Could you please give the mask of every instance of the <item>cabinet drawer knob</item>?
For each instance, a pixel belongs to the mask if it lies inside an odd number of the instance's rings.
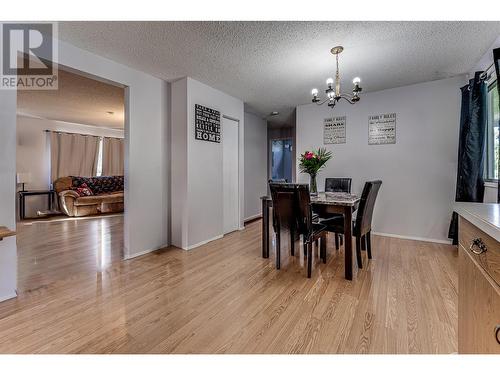
[[[496,324],[495,331],[495,337],[498,344],[500,344],[500,324],[498,324],[497,326]]]
[[[472,240],[472,241],[469,248],[474,254],[478,255],[483,253],[487,251],[487,248],[483,241],[482,242],[481,238],[476,238]]]

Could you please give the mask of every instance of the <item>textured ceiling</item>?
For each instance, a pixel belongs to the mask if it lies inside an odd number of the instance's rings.
[[[479,60],[500,33],[500,22],[61,22],[59,29],[60,38],[82,48],[170,81],[189,76],[241,99],[264,116],[274,110],[281,113],[272,120],[282,123],[287,122],[294,106],[310,102],[310,90],[314,87],[324,89],[326,78],[334,75],[334,59],[329,50],[336,45],[343,45],[345,49],[341,56],[340,67],[344,90],[349,91],[352,86],[351,81],[354,76],[361,76],[364,92],[373,91],[444,78],[468,72]]]
[[[31,91],[25,90],[18,91],[18,96],[17,112],[20,114],[54,120],[111,128],[124,129],[124,89],[76,74],[59,69],[58,76],[58,90],[35,90]],[[113,112],[113,114],[106,113]]]

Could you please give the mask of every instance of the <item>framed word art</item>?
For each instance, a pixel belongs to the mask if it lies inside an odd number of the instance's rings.
[[[195,139],[212,142],[220,143],[221,139],[220,132],[220,112],[213,109],[196,104],[195,107]]]
[[[392,144],[396,144],[396,113],[385,114],[375,115],[369,116],[368,123],[368,144],[371,145]]]
[[[340,116],[338,117],[324,118],[324,144],[339,144],[346,143],[346,116]]]

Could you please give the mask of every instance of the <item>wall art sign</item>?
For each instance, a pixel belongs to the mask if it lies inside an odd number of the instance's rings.
[[[195,107],[195,139],[212,142],[220,143],[221,139],[220,132],[220,112],[213,109],[196,104]]]
[[[339,117],[324,118],[324,144],[339,144],[346,143],[346,116],[337,116]]]
[[[369,116],[368,124],[369,124],[368,144],[371,145],[392,144],[396,144],[396,113],[391,113],[387,114],[382,114]]]

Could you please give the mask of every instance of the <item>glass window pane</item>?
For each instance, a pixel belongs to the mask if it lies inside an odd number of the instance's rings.
[[[486,139],[486,149],[485,172],[484,174],[486,179],[498,179],[498,170],[499,166],[498,163],[499,141],[499,126],[498,93],[495,81],[489,85],[488,96],[488,113]]]
[[[102,166],[103,148],[103,139],[102,136],[99,140],[98,151],[98,158],[96,172],[96,176],[101,176],[102,174]]]

